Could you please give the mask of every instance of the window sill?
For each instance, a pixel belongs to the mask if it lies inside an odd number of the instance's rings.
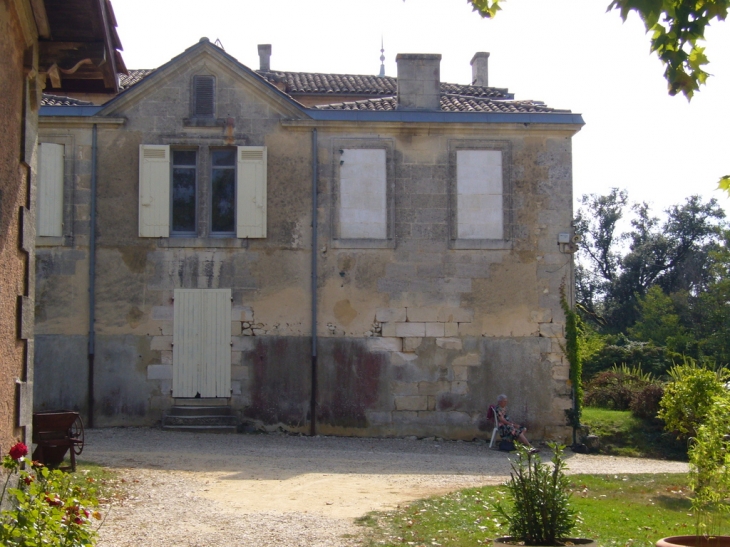
[[[168,238],[162,238],[158,239],[158,247],[167,248],[248,248],[248,239],[241,239],[230,237],[209,237],[205,238],[189,237],[172,237]]]
[[[69,236],[37,236],[35,242],[35,247],[56,247],[65,246],[69,247],[72,246],[72,238]]]
[[[458,250],[511,250],[513,247],[513,242],[510,240],[484,239],[456,239],[454,240],[450,240],[450,248]]]
[[[334,239],[332,242],[332,247],[346,249],[346,248],[361,249],[380,249],[395,248],[395,239]]]

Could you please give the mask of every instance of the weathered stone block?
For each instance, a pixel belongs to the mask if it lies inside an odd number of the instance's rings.
[[[161,321],[173,321],[173,316],[174,310],[173,306],[153,306],[151,312],[151,319]]]
[[[367,339],[367,346],[370,351],[379,351],[398,352],[402,351],[403,344],[401,338],[391,337],[374,337]]]
[[[406,308],[405,307],[401,308],[378,308],[376,311],[376,321],[385,323],[386,322],[405,322],[407,317],[406,312]]]
[[[409,338],[403,338],[403,352],[415,352],[417,348],[422,344],[422,338],[418,337],[413,337]]]
[[[412,382],[396,382],[391,383],[392,394],[399,396],[408,395],[419,395],[419,384]]]
[[[231,379],[234,380],[240,381],[249,379],[250,371],[249,366],[237,366],[231,366]]]
[[[231,383],[231,394],[234,396],[239,396],[242,394],[241,387],[241,382],[239,381],[232,380]]]
[[[173,335],[173,331],[174,325],[172,321],[164,321],[160,323],[161,333],[164,336],[171,336]]]
[[[397,396],[394,398],[396,411],[412,411],[427,410],[428,404],[428,400],[426,396]]]
[[[172,351],[173,336],[153,336],[151,342],[150,349],[154,351],[156,350],[161,351]]]
[[[241,321],[231,321],[231,336],[240,336],[242,331],[241,325],[242,325]]]
[[[418,382],[418,395],[437,395],[442,393],[446,393],[450,391],[450,383],[446,381],[439,381],[435,382]]]
[[[168,395],[163,395],[159,396],[154,396],[150,397],[150,410],[165,410],[173,406],[173,402],[172,398]]]
[[[468,374],[469,366],[461,365],[455,365],[451,368],[453,368],[453,377],[454,381],[468,381]]]
[[[555,323],[539,323],[539,332],[540,336],[554,338],[563,337],[563,325]]]
[[[474,314],[473,310],[462,308],[444,308],[439,311],[437,320],[442,322],[463,323],[469,323],[473,321]]]
[[[412,425],[417,422],[418,418],[418,411],[396,411],[391,413],[392,423],[395,424],[403,424]]]
[[[255,340],[249,337],[243,336],[239,337],[232,337],[232,350],[236,351],[240,351],[244,352],[253,350],[255,345]]]
[[[413,353],[400,353],[396,352],[391,355],[391,364],[395,366],[404,365],[408,364],[418,359],[418,356]]]
[[[450,323],[444,323],[444,332],[443,336],[448,337],[454,337],[458,336],[458,323],[448,322]]]
[[[232,366],[239,365],[243,365],[242,360],[243,352],[239,351],[231,351],[231,362]]]
[[[366,411],[366,418],[370,425],[387,425],[392,423],[392,416],[391,412]]]
[[[445,330],[444,327],[444,323],[426,323],[426,337],[444,337]]]
[[[535,310],[530,313],[531,321],[537,323],[548,323],[552,321],[552,309],[541,309],[539,310]]]
[[[436,341],[437,346],[444,349],[453,350],[462,350],[462,342],[460,338],[437,338]]]
[[[173,368],[171,364],[152,364],[147,366],[147,380],[155,380],[172,379],[173,375]]]
[[[475,353],[468,353],[470,354],[463,355],[454,359],[451,366],[477,366],[481,364],[481,359],[479,354]]]
[[[383,337],[396,337],[396,323],[390,322],[386,323],[381,323],[381,333]]]
[[[462,395],[468,393],[469,389],[468,388],[468,383],[464,381],[455,381],[451,383],[451,393]]]
[[[237,320],[251,322],[254,320],[253,309],[249,306],[234,306],[232,309],[232,319]]]
[[[173,359],[173,352],[171,351],[162,351],[160,352],[161,358],[161,363],[163,364],[167,364],[172,365]]]
[[[561,366],[554,366],[552,371],[553,379],[558,380],[568,380],[570,376],[570,367],[565,365]]]
[[[402,323],[398,322],[400,323],[396,323],[396,336],[401,337],[424,337],[426,332],[426,328],[425,323]]]
[[[412,323],[421,322],[434,322],[438,320],[439,311],[437,308],[419,307],[409,307],[407,310],[407,320]]]
[[[262,336],[267,334],[267,332],[265,329],[255,328],[253,329],[252,329],[254,337],[255,336]]]

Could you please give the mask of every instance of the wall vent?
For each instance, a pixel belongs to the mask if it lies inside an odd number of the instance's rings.
[[[212,118],[215,113],[215,78],[212,76],[194,76],[194,108],[193,117]]]
[[[144,148],[143,155],[144,158],[157,159],[165,159],[167,150],[164,148]]]
[[[240,160],[263,160],[263,150],[241,150],[240,155]]]

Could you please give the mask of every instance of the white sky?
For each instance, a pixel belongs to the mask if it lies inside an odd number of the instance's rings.
[[[573,138],[575,197],[585,193],[604,193],[613,186],[628,189],[631,200],[652,202],[656,213],[694,193],[717,198],[729,213],[730,198],[715,190],[717,179],[730,172],[730,30],[727,23],[716,23],[706,34],[711,77],[690,104],[683,96],[668,97],[659,59],[649,53],[649,41],[637,16],[623,24],[617,12],[605,13],[609,0],[508,0],[495,20],[481,19],[464,0],[113,0],[127,68],[156,68],[198,41],[203,36],[220,40],[227,52],[252,69],[258,68],[257,43],[272,43],[271,69],[313,72],[378,74],[381,36],[385,39],[386,74],[396,76],[396,53],[442,53],[441,78],[445,82],[470,83],[470,61],[475,51],[490,51],[490,86],[507,87],[519,99],[535,99],[582,114],[587,125]]]

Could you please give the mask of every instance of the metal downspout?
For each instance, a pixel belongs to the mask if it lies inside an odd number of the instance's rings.
[[[88,345],[88,390],[87,394],[88,414],[88,427],[94,428],[94,408],[95,404],[94,387],[95,330],[95,265],[96,243],[96,202],[97,180],[97,124],[92,125],[92,159],[90,209],[89,254],[89,322]]]
[[[318,228],[318,174],[317,129],[313,129],[312,134],[312,232],[311,255],[311,370],[310,428],[310,435],[316,435],[316,412],[317,390],[317,280]]]

